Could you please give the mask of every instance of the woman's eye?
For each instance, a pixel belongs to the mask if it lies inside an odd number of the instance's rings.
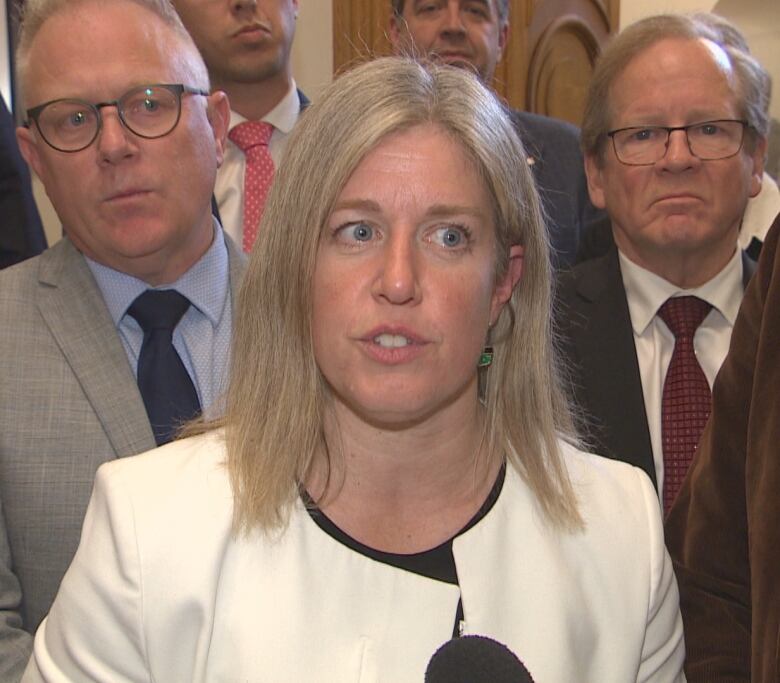
[[[356,222],[344,226],[338,229],[337,235],[340,240],[347,242],[369,242],[374,236],[374,228],[367,224],[362,222]]]
[[[434,241],[439,244],[445,247],[452,248],[462,246],[466,241],[465,231],[461,228],[450,226],[437,229],[434,233]]]

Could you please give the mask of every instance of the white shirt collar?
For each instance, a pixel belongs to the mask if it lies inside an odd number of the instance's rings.
[[[270,123],[278,130],[286,134],[290,132],[296,123],[300,110],[300,100],[298,95],[297,86],[293,79],[290,88],[285,96],[279,101],[275,107],[262,118],[262,121]],[[244,116],[231,109],[230,116],[230,129],[247,120]]]
[[[693,295],[709,302],[733,327],[743,294],[743,274],[742,253],[740,249],[736,249],[734,254],[724,268],[709,281],[698,287],[684,290],[634,263],[618,250],[621,271],[629,308],[632,325],[635,334],[641,336],[653,319],[661,305],[668,299],[674,296]]]

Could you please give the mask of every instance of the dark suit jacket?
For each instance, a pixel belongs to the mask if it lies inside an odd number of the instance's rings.
[[[579,131],[575,126],[559,120],[511,109],[510,115],[520,138],[526,150],[548,220],[553,266],[558,269],[574,265],[578,250],[579,242],[587,224],[603,215],[591,205],[588,193],[583,160],[579,145]]]
[[[667,545],[673,558],[680,589],[687,651],[686,667],[687,681],[721,683],[776,683],[780,678],[780,250],[780,215],[766,237],[756,274],[747,288],[733,332],[730,349],[713,388],[713,410],[689,474],[666,522]]]
[[[0,681],[16,681],[30,654],[31,635],[46,614],[77,546],[95,472],[102,462],[155,448],[155,442],[135,377],[101,293],[83,257],[66,237],[37,257],[0,272]],[[231,290],[234,300],[246,260],[228,239]]]
[[[15,135],[15,123],[2,98],[0,100],[0,269],[41,253],[47,245],[37,208],[33,197],[29,170],[19,151]]]
[[[627,299],[622,279],[617,250],[613,245],[605,255],[584,262],[558,276],[555,316],[562,355],[567,365],[573,399],[582,412],[583,431],[590,448],[595,452],[611,458],[626,461],[645,470],[656,485],[655,468],[645,408],[639,367]],[[746,284],[755,269],[755,263],[743,253],[743,271]]]

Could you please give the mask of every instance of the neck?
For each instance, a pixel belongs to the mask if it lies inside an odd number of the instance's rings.
[[[185,240],[180,240],[161,248],[146,256],[122,256],[97,254],[74,233],[63,227],[65,233],[76,248],[91,259],[103,265],[141,280],[153,287],[167,285],[176,281],[198,262],[211,246],[215,236],[210,207],[208,213],[199,225],[199,229],[193,229]]]
[[[646,250],[640,253],[632,244],[624,242],[616,232],[615,240],[620,252],[632,262],[682,289],[690,289],[698,287],[708,282],[724,269],[735,253],[736,241],[716,249],[697,248],[687,249],[680,247],[666,248],[653,251]]]
[[[370,547],[391,552],[419,552],[436,546],[456,534],[474,515],[487,497],[500,467],[501,462],[489,462],[484,451],[482,410],[475,398],[469,407],[455,411],[457,415],[440,415],[412,427],[399,430],[382,429],[369,425],[342,405],[336,404],[326,423],[326,438],[331,454],[329,482],[325,482],[326,468],[316,466],[306,486],[326,515],[345,532]]]
[[[261,119],[277,106],[287,93],[292,85],[292,79],[290,73],[281,73],[259,83],[248,83],[220,80],[216,77],[212,77],[212,90],[223,90],[228,96],[231,109],[250,121],[256,121]]]

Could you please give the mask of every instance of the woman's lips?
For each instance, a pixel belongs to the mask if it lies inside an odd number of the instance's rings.
[[[408,362],[417,358],[423,353],[430,342],[415,332],[404,328],[392,327],[379,327],[359,336],[358,341],[361,346],[369,357],[381,363],[393,365]]]

